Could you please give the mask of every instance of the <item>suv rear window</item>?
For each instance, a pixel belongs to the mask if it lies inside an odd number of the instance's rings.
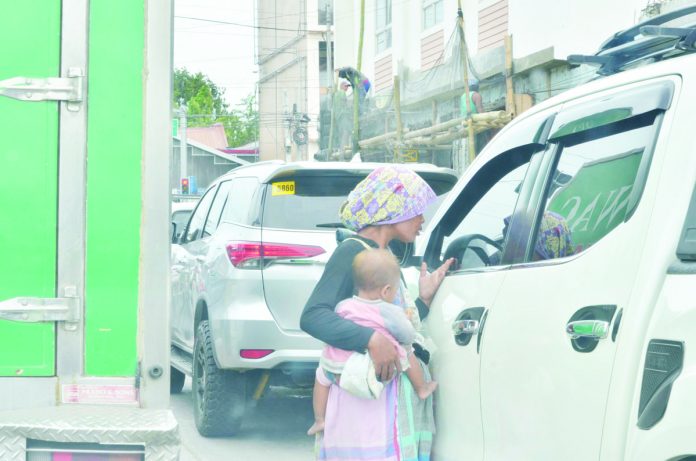
[[[321,176],[315,175],[297,175],[278,178],[265,186],[266,190],[263,214],[263,226],[274,228],[313,230],[329,227],[334,223],[338,228],[340,221],[338,214],[339,208],[351,190],[363,179],[365,175],[328,175],[323,171]]]
[[[272,228],[314,230],[336,227],[342,227],[338,214],[340,207],[352,189],[366,176],[368,172],[331,172],[323,170],[316,172],[307,172],[275,178],[271,183],[265,185],[266,189],[263,214],[263,226]],[[456,176],[449,177],[441,174],[425,173],[421,175],[431,186],[439,197],[438,204],[442,201],[442,195],[449,191],[456,182]],[[434,205],[429,207],[428,214],[432,214],[438,206]]]

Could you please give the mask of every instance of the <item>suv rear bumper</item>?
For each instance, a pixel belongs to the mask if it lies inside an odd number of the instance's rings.
[[[271,319],[265,320],[211,319],[210,323],[213,337],[216,360],[218,367],[224,369],[272,369],[282,364],[295,362],[318,363],[323,344],[319,341],[300,331],[294,332],[287,332],[279,329],[275,321]],[[241,357],[240,352],[247,349],[274,350],[268,355],[258,359],[247,359]]]

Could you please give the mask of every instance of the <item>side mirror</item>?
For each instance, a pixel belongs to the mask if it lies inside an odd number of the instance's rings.
[[[172,222],[171,224],[172,226],[171,243],[175,244],[178,243],[177,226],[175,222]]]

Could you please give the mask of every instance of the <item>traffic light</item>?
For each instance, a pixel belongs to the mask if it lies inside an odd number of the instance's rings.
[[[181,181],[181,194],[189,194],[189,179],[187,178],[182,178]]]

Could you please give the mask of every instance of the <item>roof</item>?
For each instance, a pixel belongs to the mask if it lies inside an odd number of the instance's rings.
[[[207,153],[226,160],[237,164],[241,166],[250,164],[251,163],[236,156],[227,154],[226,154],[221,151],[196,141],[189,139],[187,135],[187,144],[192,146]],[[181,141],[180,136],[175,136],[172,138]]]
[[[240,155],[259,155],[259,145],[258,141],[254,141],[244,145],[236,147],[230,147],[219,150],[227,154]]]
[[[224,127],[220,122],[207,127],[187,127],[187,138],[215,149],[225,149],[228,145],[228,141],[225,132]]]

